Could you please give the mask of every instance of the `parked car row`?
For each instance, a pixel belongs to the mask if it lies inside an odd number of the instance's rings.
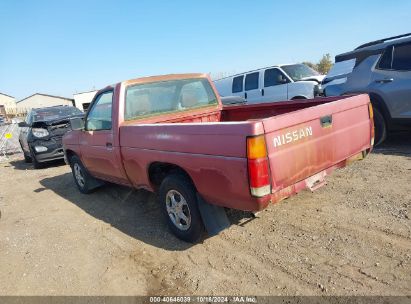
[[[376,146],[384,141],[389,131],[411,130],[411,34],[405,34],[375,41],[364,44],[349,52],[336,56],[334,65],[326,76],[319,74],[304,64],[279,65],[246,72],[214,81],[224,104],[233,104],[244,103],[249,104],[310,98],[320,95],[329,96],[339,96],[366,93],[370,96],[374,112]]]

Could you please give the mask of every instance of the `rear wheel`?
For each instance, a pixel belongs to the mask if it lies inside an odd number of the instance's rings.
[[[380,144],[386,139],[387,135],[387,129],[385,120],[383,116],[380,111],[377,108],[373,108],[374,116],[375,139],[375,146],[376,146]]]
[[[204,231],[204,227],[197,203],[196,191],[193,185],[184,175],[173,174],[166,177],[161,184],[159,191],[159,202],[164,212],[168,225],[173,233],[179,238],[187,242],[191,242],[193,243],[199,240]]]

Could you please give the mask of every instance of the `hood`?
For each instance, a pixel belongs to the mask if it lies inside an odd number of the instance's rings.
[[[70,125],[69,124],[71,118],[80,117],[84,117],[85,114],[78,114],[80,115],[76,115],[60,118],[53,120],[49,120],[39,121],[33,122],[31,126],[33,128],[47,128],[51,126],[55,126],[59,125],[60,126],[66,124]]]

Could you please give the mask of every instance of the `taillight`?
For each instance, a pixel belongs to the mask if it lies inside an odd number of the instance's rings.
[[[372,105],[370,102],[368,105],[370,121],[372,122],[371,132],[371,136],[370,145],[373,146],[374,144],[375,131],[374,122],[374,115]]]
[[[270,178],[269,165],[267,155],[267,151],[265,139],[264,135],[259,136],[251,137],[247,137],[247,149],[248,167],[250,190],[251,194],[256,197],[262,197],[266,195],[270,194],[271,190]]]

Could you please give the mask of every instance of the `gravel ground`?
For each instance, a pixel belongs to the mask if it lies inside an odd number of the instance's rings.
[[[363,161],[334,172],[328,179],[328,185],[313,193],[306,191],[277,204],[272,205],[253,219],[250,214],[242,212],[230,212],[231,227],[218,236],[207,238],[195,245],[185,243],[175,238],[167,229],[153,194],[110,185],[90,195],[81,195],[75,187],[69,168],[59,161],[41,170],[34,170],[21,159],[13,159],[0,165],[0,295],[189,295],[228,295],[411,295],[411,133],[394,136]]]

